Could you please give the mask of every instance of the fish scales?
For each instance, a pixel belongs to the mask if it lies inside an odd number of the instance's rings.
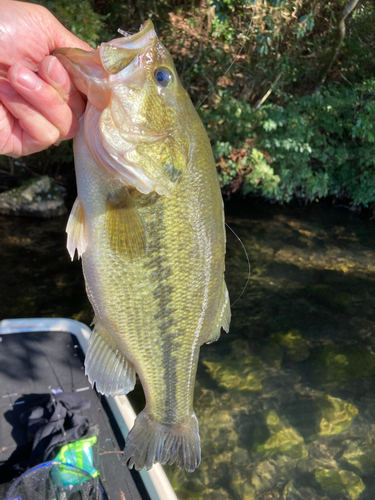
[[[94,327],[85,361],[87,375],[101,393],[114,395],[125,394],[134,387],[136,371],[145,391],[146,407],[137,418],[126,442],[124,453],[130,467],[149,468],[156,462],[176,464],[192,472],[200,463],[200,449],[198,425],[193,408],[193,395],[200,345],[218,339],[221,325],[228,330],[230,316],[229,299],[224,280],[225,233],[222,201],[212,152],[206,132],[190,100],[179,82],[170,56],[157,39],[149,20],[137,35],[103,44],[93,53],[60,48],[55,53],[70,73],[78,88],[88,95],[88,105],[74,144],[78,196],[67,226],[69,251],[72,257],[76,249],[81,257],[87,292],[95,313]]]

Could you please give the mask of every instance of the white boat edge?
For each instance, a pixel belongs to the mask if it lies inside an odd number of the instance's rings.
[[[34,331],[53,332],[65,332],[74,334],[77,338],[84,353],[87,351],[91,331],[89,327],[78,321],[66,318],[24,318],[20,319],[5,319],[0,322],[0,335],[4,335],[18,333],[26,333]],[[151,500],[178,500],[176,495],[161,465],[156,463],[149,471],[142,469],[140,474]],[[122,433],[125,439],[133,426],[136,415],[126,395],[116,397],[107,397],[107,401]]]

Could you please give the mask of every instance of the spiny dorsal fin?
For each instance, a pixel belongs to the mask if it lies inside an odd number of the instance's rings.
[[[115,195],[110,195],[107,200],[106,207],[106,215],[107,229],[112,249],[116,252],[125,254],[132,259],[142,256],[146,250],[147,242],[145,230],[142,220],[127,189],[123,188]]]
[[[85,234],[84,213],[82,205],[77,197],[71,211],[68,221],[66,229],[67,235],[67,248],[69,253],[72,260],[74,259],[75,252],[77,249],[78,260],[86,250],[87,244]]]
[[[223,284],[221,300],[219,308],[216,317],[215,321],[215,325],[207,339],[204,340],[204,343],[211,343],[215,341],[220,337],[221,329],[222,327],[228,334],[230,323],[231,315],[229,295],[224,278],[223,280]]]
[[[95,326],[91,334],[89,345],[86,355],[85,362],[85,371],[92,386],[96,384],[97,391],[103,394],[114,396],[126,394],[134,389],[135,381],[135,372],[133,364],[120,352],[112,339],[111,335],[107,332],[100,322],[94,319]]]

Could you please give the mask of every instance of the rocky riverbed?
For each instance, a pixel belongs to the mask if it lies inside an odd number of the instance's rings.
[[[252,203],[243,208],[227,209],[227,222],[243,241],[249,255],[252,269],[250,281],[240,300],[234,305],[231,332],[222,335],[218,342],[202,346],[195,393],[195,408],[199,420],[202,444],[202,465],[190,475],[168,465],[166,470],[180,500],[373,500],[375,496],[375,302],[375,252],[374,223],[342,209],[327,208],[291,209]],[[66,216],[49,220],[0,217],[1,260],[0,265],[0,317],[64,316],[90,323],[93,313],[86,298],[79,262],[71,263],[65,248]],[[226,275],[232,302],[241,294],[248,275],[246,259],[239,241],[228,231],[228,242]],[[142,394],[138,385],[131,399],[137,409],[142,409]]]
[[[167,472],[181,500],[274,500],[362,500],[375,498],[374,468],[375,463],[375,239],[372,234],[373,221],[364,221],[340,209],[294,210],[256,206],[242,212],[228,213],[227,222],[241,238],[249,254],[252,270],[250,282],[243,296],[234,306],[231,332],[214,344],[202,347],[197,382],[195,406],[200,425],[202,444],[202,466],[192,475],[167,466]],[[236,300],[246,280],[247,266],[241,245],[228,231],[227,279],[232,301]]]

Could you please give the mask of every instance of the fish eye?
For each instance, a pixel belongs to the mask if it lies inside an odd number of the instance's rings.
[[[172,75],[171,71],[167,68],[163,67],[159,67],[155,69],[154,74],[155,79],[157,84],[163,87],[166,87],[171,83],[172,79]]]

